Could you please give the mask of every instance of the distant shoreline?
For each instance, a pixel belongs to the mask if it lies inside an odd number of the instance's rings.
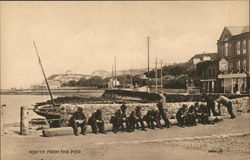
[[[89,93],[92,94],[103,94],[105,90],[106,89],[52,89],[51,91],[53,95],[70,95],[68,94],[79,95],[84,94],[84,95]],[[49,92],[46,90],[17,90],[19,91],[12,90],[14,91],[8,90],[10,91],[2,91],[1,90],[0,95],[49,95]]]

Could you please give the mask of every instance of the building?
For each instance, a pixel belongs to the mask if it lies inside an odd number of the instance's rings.
[[[208,53],[202,52],[204,53],[194,55],[194,56],[189,59],[188,64],[189,64],[188,66],[188,70],[196,69],[198,63],[205,61],[209,61],[214,60],[217,58],[217,53]]]
[[[249,92],[250,84],[249,74],[250,68],[249,62],[250,58],[250,37],[249,26],[229,26],[225,27],[217,43],[218,57],[218,92],[231,93],[245,93]]]
[[[114,88],[120,85],[120,81],[119,83],[118,79],[114,78],[115,79],[111,78],[108,83],[108,88],[111,88],[109,89]]]
[[[209,93],[216,92],[217,90],[217,85],[218,67],[218,60],[209,60],[211,61],[206,61],[198,63],[197,66],[197,73],[200,78],[201,76],[200,85],[200,89],[201,93]]]

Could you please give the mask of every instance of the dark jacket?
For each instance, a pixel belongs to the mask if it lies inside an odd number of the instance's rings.
[[[70,125],[71,124],[75,122],[77,120],[82,120],[86,121],[87,118],[86,117],[84,113],[82,112],[78,112],[78,111],[74,113],[73,114],[69,120]]]
[[[115,116],[120,119],[125,118],[127,118],[126,112],[124,112],[120,109],[115,112]]]
[[[96,121],[96,120],[103,121],[102,117],[102,113],[100,112],[101,113],[96,112],[95,111],[89,119],[88,122],[89,126],[90,125],[94,124]]]

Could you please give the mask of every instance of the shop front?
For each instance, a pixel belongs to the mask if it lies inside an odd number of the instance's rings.
[[[233,73],[231,74],[222,74],[218,75],[218,77],[220,85],[220,91],[224,93],[228,93],[237,94],[246,93],[247,91],[247,74],[245,73]]]

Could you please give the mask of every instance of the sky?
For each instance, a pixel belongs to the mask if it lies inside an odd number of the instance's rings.
[[[33,84],[41,83],[43,80],[41,69],[39,65],[33,43],[35,40],[47,77],[52,74],[64,74],[68,70],[78,74],[90,74],[96,70],[102,70],[111,71],[115,55],[117,60],[117,70],[136,68],[147,68],[147,37],[150,36],[150,66],[153,67],[156,59],[162,59],[163,64],[186,61],[196,54],[204,52],[217,52],[217,48],[216,43],[225,26],[244,26],[249,24],[249,1],[180,1],[158,1],[124,2],[120,1],[116,2],[101,1],[83,2],[76,1],[72,2],[67,1],[55,2],[1,2],[1,88],[5,89],[13,87],[20,88],[28,88]]]

